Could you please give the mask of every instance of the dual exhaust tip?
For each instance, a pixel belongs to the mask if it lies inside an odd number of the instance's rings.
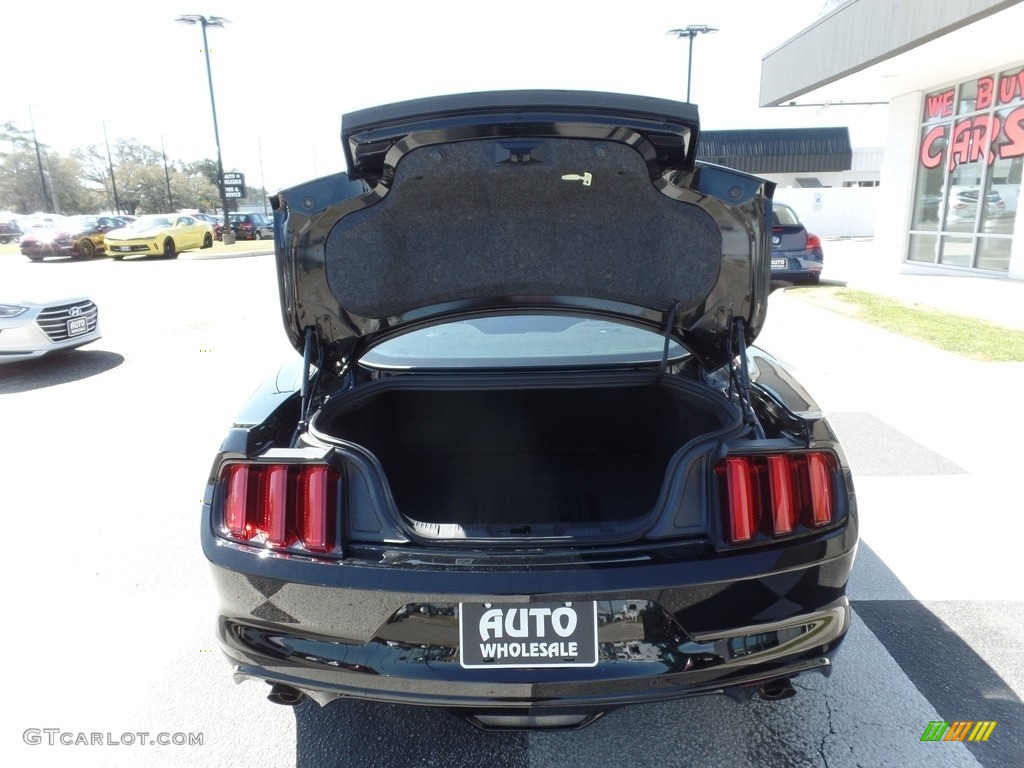
[[[270,702],[285,706],[295,707],[302,703],[305,697],[303,693],[297,689],[280,683],[272,684],[271,690],[267,697]]]
[[[762,700],[777,701],[787,699],[796,695],[796,690],[793,686],[790,678],[781,678],[764,683],[758,690],[758,695]]]

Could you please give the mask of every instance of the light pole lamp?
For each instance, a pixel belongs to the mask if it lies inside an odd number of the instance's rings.
[[[684,37],[688,39],[688,60],[686,101],[690,104],[691,96],[692,66],[693,58],[693,40],[696,35],[711,33],[719,30],[707,25],[689,25],[684,28],[669,30],[667,34],[673,34],[680,39]]]
[[[205,56],[217,154],[218,184],[223,214],[223,222],[222,239],[225,244],[232,244],[235,240],[228,214],[228,206],[224,183],[224,169],[222,157],[210,61],[209,48],[207,38],[207,27],[224,27],[228,20],[217,16],[204,16],[196,14],[189,14],[178,17],[177,22],[190,25],[199,24],[202,30],[203,50]]]

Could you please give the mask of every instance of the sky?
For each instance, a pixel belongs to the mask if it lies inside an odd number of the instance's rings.
[[[646,0],[642,4],[601,0],[523,0],[509,4],[455,0],[315,3],[254,0],[110,0],[78,4],[55,0],[8,4],[2,15],[6,32],[0,54],[5,73],[0,92],[0,123],[10,120],[26,130],[30,127],[29,104],[39,140],[61,153],[103,142],[104,120],[110,141],[130,137],[159,148],[162,140],[169,159],[189,161],[216,155],[201,29],[174,22],[182,14],[217,15],[231,22],[207,32],[224,166],[244,172],[248,182],[272,191],[345,169],[340,140],[341,114],[351,110],[418,97],[483,90],[543,88],[611,91],[685,100],[687,41],[665,34],[670,29],[705,23],[719,30],[695,39],[691,100],[699,106],[703,129],[850,126],[854,147],[881,146],[887,117],[884,107],[781,108],[758,109],[761,57],[816,20],[829,3],[824,0],[790,0],[780,4],[757,0]]]

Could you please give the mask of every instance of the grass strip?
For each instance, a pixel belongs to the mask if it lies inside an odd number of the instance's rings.
[[[981,319],[926,307],[911,306],[888,296],[851,288],[819,286],[815,287],[790,289],[802,298],[824,307],[951,352],[973,359],[983,361],[1024,362],[1024,331],[1006,328]]]

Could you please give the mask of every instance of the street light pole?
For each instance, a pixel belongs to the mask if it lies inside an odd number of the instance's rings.
[[[54,205],[47,187],[43,165],[42,154],[37,137],[31,103],[28,106],[33,136],[33,140],[37,161],[44,204],[48,213],[54,213]]]
[[[714,32],[719,30],[707,25],[689,25],[684,28],[669,30],[667,34],[674,34],[679,39],[686,37],[688,40],[688,60],[686,101],[690,104],[691,98],[692,65],[693,59],[693,43],[694,37],[698,34],[705,34]]]
[[[111,153],[107,133],[106,124],[106,120],[102,120],[106,150],[108,157],[108,166],[110,175],[115,207],[115,214],[121,214],[121,208],[117,192]]]
[[[267,203],[267,190],[266,190],[262,156],[261,137],[258,135],[258,149],[260,166],[261,184],[263,201],[264,213],[266,216],[268,214]]]
[[[167,211],[171,212],[174,210],[169,173],[165,149],[164,146],[164,137],[161,133],[161,147],[168,197],[169,206]]]
[[[217,153],[218,185],[222,205],[223,217],[222,241],[226,244],[231,244],[235,242],[235,237],[230,225],[228,210],[228,205],[224,183],[224,171],[213,85],[208,42],[207,37],[207,27],[223,27],[228,20],[221,17],[213,16],[206,17],[198,14],[190,14],[179,17],[177,21],[184,24],[200,24],[202,32],[203,48],[205,57]]]

